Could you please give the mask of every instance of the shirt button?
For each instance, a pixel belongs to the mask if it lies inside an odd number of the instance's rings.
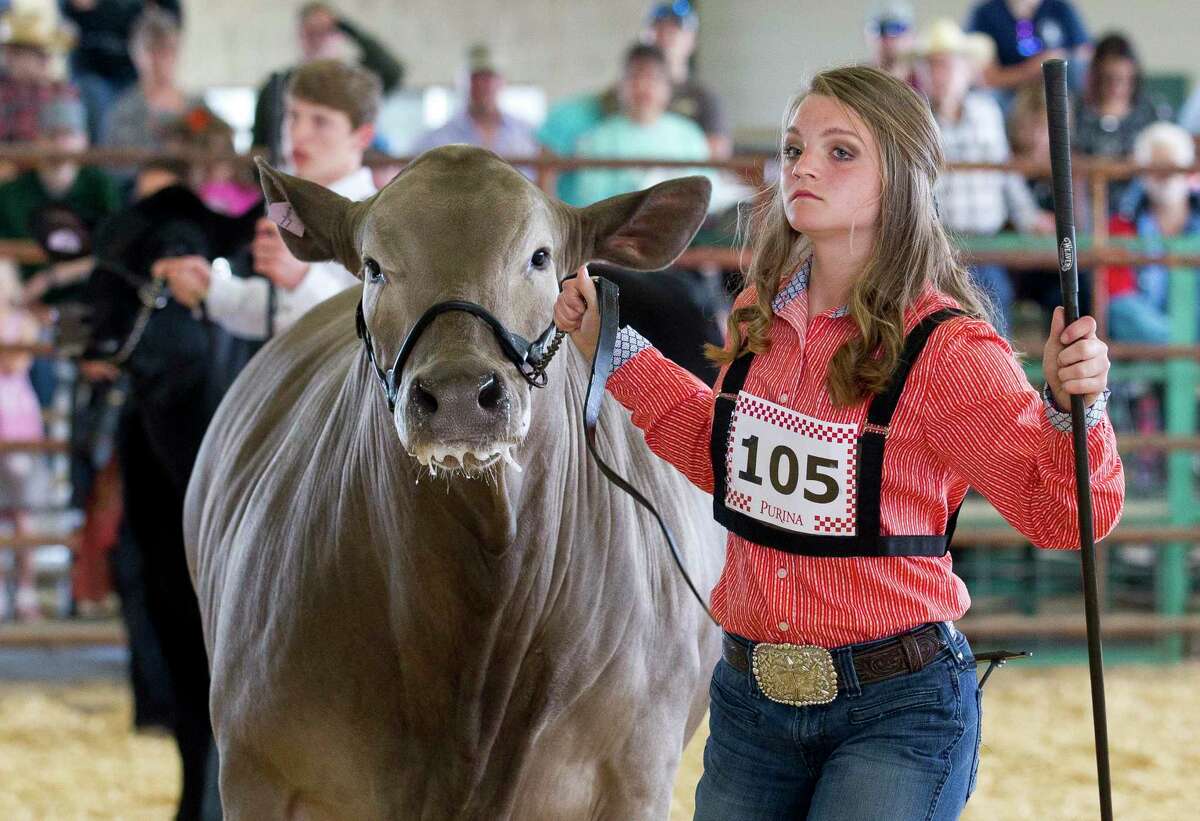
[[[787,632],[790,628],[789,623],[785,621],[781,621],[778,625],[779,630],[783,632]]]
[[[789,399],[789,395],[786,393],[782,393],[779,398],[779,403],[787,403]]]
[[[780,567],[777,572],[777,577],[781,579],[786,578],[788,574],[787,569]]]

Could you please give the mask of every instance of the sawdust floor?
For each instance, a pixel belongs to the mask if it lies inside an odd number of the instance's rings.
[[[0,684],[0,818],[21,821],[25,819],[170,819],[179,780],[177,757],[169,737],[130,734],[130,697],[120,684],[103,682],[83,684]],[[985,702],[984,748],[978,789],[963,819],[1093,819],[1098,817],[1087,672],[1083,667],[1004,669],[989,682]],[[1195,818],[1200,801],[1200,663],[1172,667],[1120,667],[1107,670],[1115,813],[1122,820]],[[702,767],[702,732],[688,748],[677,783],[671,821],[691,819],[693,789]]]

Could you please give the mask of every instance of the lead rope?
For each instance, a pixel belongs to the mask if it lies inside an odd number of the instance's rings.
[[[124,366],[135,350],[143,337],[149,321],[154,313],[165,306],[167,302],[165,293],[166,285],[165,281],[159,280],[153,283],[148,283],[138,289],[138,297],[142,304],[136,316],[132,329],[119,350],[107,360],[112,365],[119,368]]]
[[[597,424],[607,381],[611,373],[619,321],[618,288],[613,282],[600,277],[592,277],[597,292],[600,327],[598,343],[591,365],[590,376],[584,404],[585,439],[588,450],[604,477],[631,497],[651,514],[661,529],[676,565],[691,592],[715,626],[720,626],[694,584],[681,559],[673,534],[655,507],[635,488],[605,463],[598,453],[595,441]],[[534,367],[544,372],[566,333],[558,330],[545,355]]]

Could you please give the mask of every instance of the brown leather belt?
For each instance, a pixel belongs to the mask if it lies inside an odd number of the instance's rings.
[[[918,672],[934,660],[942,648],[946,646],[938,627],[931,624],[924,627],[898,636],[869,649],[853,652],[852,661],[860,685],[871,684],[898,676]],[[743,673],[750,672],[750,647],[724,633],[723,638],[723,658],[734,668]]]

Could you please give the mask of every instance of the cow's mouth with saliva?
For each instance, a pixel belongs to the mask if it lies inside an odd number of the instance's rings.
[[[397,404],[394,419],[399,437],[411,456],[434,476],[463,474],[470,477],[487,475],[508,466],[517,471],[522,469],[513,452],[523,441],[529,425],[529,388],[510,382],[497,370],[488,368],[450,374],[426,372],[409,380],[402,394],[405,400]]]
[[[421,464],[428,468],[431,474],[436,476],[439,472],[454,473],[460,471],[468,475],[476,475],[487,471],[501,464],[506,464],[520,473],[521,467],[512,454],[517,443],[503,443],[499,444],[483,445],[460,444],[456,445],[444,444],[425,445],[414,450],[411,455]]]

